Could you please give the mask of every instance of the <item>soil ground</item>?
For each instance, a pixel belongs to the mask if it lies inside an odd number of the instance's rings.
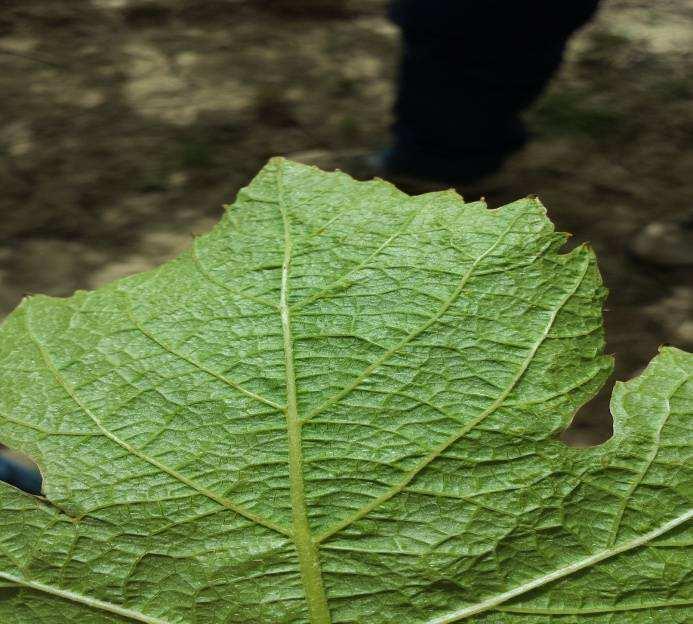
[[[155,266],[187,246],[191,234],[208,230],[237,192],[270,156],[306,150],[378,149],[387,143],[399,33],[385,18],[384,0],[59,0],[0,0],[0,315],[8,313],[26,292],[63,295]],[[541,197],[558,227],[572,233],[574,242],[588,241],[595,247],[610,295],[605,316],[609,352],[616,354],[615,379],[627,379],[650,360],[661,343],[693,346],[693,290],[689,271],[657,268],[636,262],[627,253],[628,243],[645,223],[689,212],[693,178],[691,95],[693,91],[693,37],[689,28],[693,7],[687,0],[605,0],[596,19],[572,40],[565,64],[543,97],[527,114],[534,140],[495,176],[474,187],[493,207],[533,192]],[[609,388],[580,412],[567,438],[573,444],[595,444],[610,435]]]

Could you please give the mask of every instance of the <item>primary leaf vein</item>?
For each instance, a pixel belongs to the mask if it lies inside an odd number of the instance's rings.
[[[293,343],[289,297],[289,281],[292,256],[292,243],[289,216],[283,195],[282,169],[283,163],[279,160],[277,176],[278,203],[284,229],[284,257],[282,267],[280,297],[280,310],[285,361],[286,407],[285,411],[287,428],[290,492],[292,513],[293,537],[299,561],[299,566],[306,600],[312,624],[330,624],[331,618],[322,578],[318,552],[312,536],[308,520],[304,488],[301,424],[298,414],[298,405],[294,364]]]

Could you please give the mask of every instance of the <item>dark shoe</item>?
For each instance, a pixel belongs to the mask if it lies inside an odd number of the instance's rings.
[[[489,154],[471,155],[460,158],[429,154],[411,154],[395,148],[389,148],[378,154],[382,168],[390,177],[401,177],[423,179],[440,185],[451,186],[465,186],[470,185],[496,172],[510,154]]]
[[[396,138],[394,146],[379,152],[368,152],[356,150],[334,152],[319,150],[301,152],[288,155],[288,159],[317,166],[324,170],[340,169],[358,179],[384,178],[402,189],[413,194],[453,187],[470,187],[482,179],[498,171],[507,158],[527,144],[528,136],[526,128],[519,120],[512,120],[504,124],[504,130],[489,138],[488,144],[475,146],[471,145],[464,149],[436,151],[410,143],[401,138]]]
[[[364,180],[379,178],[389,181],[405,192],[413,195],[455,187],[463,191],[482,178],[495,172],[501,165],[505,158],[478,159],[472,166],[470,161],[452,160],[438,157],[411,159],[392,149],[388,149],[378,152],[366,152],[361,150],[341,151],[311,150],[287,155],[288,159],[315,166],[326,171],[341,170],[357,179]]]
[[[342,171],[359,180],[370,180],[376,178],[387,180],[403,191],[413,195],[449,188],[452,185],[412,175],[406,175],[399,173],[394,173],[387,168],[382,152],[367,152],[362,150],[342,151],[313,150],[288,154],[286,158],[301,163],[315,166],[325,171]]]

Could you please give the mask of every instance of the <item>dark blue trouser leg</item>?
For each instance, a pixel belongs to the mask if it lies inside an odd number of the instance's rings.
[[[524,143],[524,132],[518,116],[540,93],[559,65],[569,36],[593,15],[600,0],[395,0],[391,3],[390,16],[402,29],[404,47],[395,110],[395,143],[393,155],[405,164],[410,161],[415,174],[437,177],[456,176],[475,177],[497,167],[506,155]]]

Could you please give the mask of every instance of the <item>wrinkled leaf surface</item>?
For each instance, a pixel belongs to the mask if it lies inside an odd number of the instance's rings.
[[[366,183],[275,158],[240,195],[218,226],[179,258],[156,269],[68,299],[31,297],[6,320],[0,333],[0,441],[35,457],[44,474],[45,501],[0,484],[0,621],[15,624],[125,624],[336,623],[613,624],[691,622],[691,428],[693,408],[693,357],[673,348],[664,348],[643,374],[613,391],[614,438],[599,447],[573,450],[556,439],[576,410],[597,392],[612,369],[603,349],[601,310],[604,291],[592,251],[584,247],[560,254],[566,236],[555,233],[539,201],[530,197],[493,211],[448,192],[409,197],[381,180]]]

